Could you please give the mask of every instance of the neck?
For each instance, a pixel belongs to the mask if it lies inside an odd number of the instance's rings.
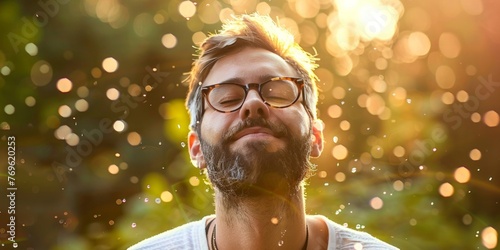
[[[285,197],[274,194],[263,195],[247,198],[242,198],[238,202],[238,206],[227,206],[222,195],[216,191],[216,242],[219,250],[230,249],[302,249],[306,238],[306,227],[303,190],[302,185],[297,192],[297,194],[290,197]]]

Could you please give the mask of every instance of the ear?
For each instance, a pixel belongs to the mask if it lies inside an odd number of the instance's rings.
[[[311,141],[312,139],[311,152],[311,157],[315,157],[315,158],[320,156],[323,150],[324,141],[323,138],[323,132],[324,124],[322,120],[317,119],[312,122],[312,136]]]
[[[191,130],[188,134],[188,147],[191,161],[193,165],[201,170],[202,170],[206,168],[206,164],[201,148],[201,146],[199,138],[196,132],[192,131]]]

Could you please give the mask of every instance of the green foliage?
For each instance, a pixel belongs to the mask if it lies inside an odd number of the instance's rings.
[[[192,64],[194,48],[205,35],[220,28],[220,18],[229,11],[240,13],[268,9],[296,34],[305,50],[318,55],[321,92],[318,109],[325,126],[325,151],[315,162],[319,168],[307,185],[307,213],[323,214],[341,224],[368,232],[403,249],[486,249],[482,232],[487,226],[499,230],[500,175],[496,168],[500,151],[498,123],[499,95],[498,4],[494,1],[390,1],[400,13],[395,36],[388,40],[351,37],[345,48],[335,43],[343,33],[335,33],[337,1],[317,1],[317,8],[310,17],[299,1],[240,1],[198,2],[194,16],[187,18],[180,13],[179,5],[182,1],[13,1],[0,1],[0,151],[6,153],[6,136],[16,136],[16,153],[18,193],[17,214],[17,238],[21,248],[48,249],[122,249],[153,235],[214,213],[212,190],[190,160],[186,147],[190,120],[183,104],[187,89],[184,79]],[[469,171],[470,179],[461,182],[454,171],[463,166]],[[118,69],[114,72],[103,65],[103,60],[110,57],[118,61]],[[6,161],[0,163],[0,188],[6,185]],[[68,78],[72,85],[67,93],[58,87],[58,80]],[[4,226],[6,201],[0,198],[0,221]],[[334,152],[337,145],[347,147],[347,156],[341,157]],[[164,46],[166,34],[176,37],[174,46]],[[4,227],[0,226],[1,239],[7,238]],[[441,87],[453,80],[452,87]]]

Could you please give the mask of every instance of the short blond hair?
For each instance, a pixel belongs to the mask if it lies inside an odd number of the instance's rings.
[[[304,93],[306,101],[305,106],[313,119],[317,119],[317,114],[316,107],[318,99],[317,77],[313,71],[317,68],[316,57],[305,51],[295,41],[293,36],[289,31],[275,23],[270,17],[257,14],[247,14],[238,16],[224,24],[222,28],[218,33],[210,35],[201,45],[198,50],[198,57],[194,62],[188,77],[189,89],[186,102],[186,106],[191,117],[190,128],[194,130],[201,121],[203,112],[202,107],[203,96],[200,89],[203,82],[214,65],[219,59],[239,49],[246,47],[253,47],[262,48],[274,53],[282,58],[296,70],[305,83]]]

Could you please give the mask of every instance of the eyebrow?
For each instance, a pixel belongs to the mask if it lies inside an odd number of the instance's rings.
[[[250,82],[245,82],[243,78],[239,77],[233,77],[217,83],[214,84],[231,83],[243,84],[247,84]],[[259,83],[264,82],[272,78],[277,77],[276,75],[264,74],[258,76],[259,81],[255,83]],[[207,86],[209,86],[208,84]]]

